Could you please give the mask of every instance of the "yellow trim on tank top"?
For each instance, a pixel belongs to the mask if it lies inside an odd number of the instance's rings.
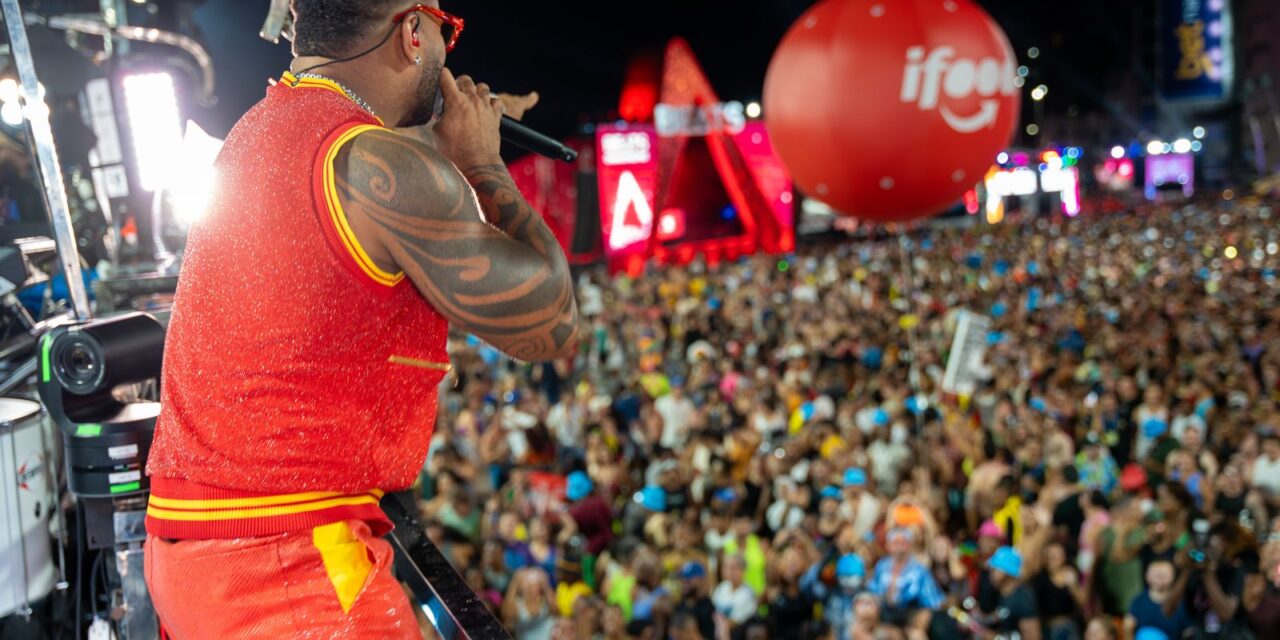
[[[315,88],[322,88],[335,92],[356,104],[346,92],[335,82],[331,80],[318,78],[298,78],[291,72],[287,71],[282,74],[281,82],[286,86],[292,88],[302,87]],[[385,123],[378,116],[370,114],[380,125],[385,127]]]
[[[406,277],[403,271],[396,274],[392,274],[380,268],[363,248],[349,224],[348,220],[337,193],[335,173],[333,167],[334,160],[342,146],[358,135],[367,131],[382,128],[374,125],[358,125],[344,132],[327,150],[323,168],[323,181],[325,201],[336,231],[349,253],[363,272],[376,282],[386,286],[396,286]]]

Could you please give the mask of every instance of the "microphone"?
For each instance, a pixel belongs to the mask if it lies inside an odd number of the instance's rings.
[[[508,116],[503,115],[500,122],[500,136],[502,140],[536,154],[570,163],[575,161],[578,156],[577,151],[568,147],[559,141],[533,129]],[[444,101],[442,93],[437,93],[434,112],[436,118],[440,117],[444,110]]]
[[[503,115],[501,120],[500,127],[500,135],[504,141],[534,153],[566,162],[574,162],[578,155],[577,151],[568,147],[561,142],[529,127],[508,116]]]

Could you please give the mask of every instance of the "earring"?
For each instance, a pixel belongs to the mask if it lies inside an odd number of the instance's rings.
[[[422,60],[420,56],[415,56],[415,57],[414,61],[415,65],[419,66],[422,64]]]

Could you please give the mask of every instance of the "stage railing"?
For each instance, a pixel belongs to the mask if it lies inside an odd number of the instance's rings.
[[[427,617],[444,640],[486,640],[511,638],[508,633],[426,535],[414,514],[416,510],[415,502],[410,492],[388,494],[382,501],[382,507],[395,525],[395,529],[388,537],[396,552],[396,573],[398,578],[410,587]]]

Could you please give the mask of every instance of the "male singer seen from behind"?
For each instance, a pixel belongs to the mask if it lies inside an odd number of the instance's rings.
[[[572,351],[579,322],[567,262],[554,236],[518,192],[499,157],[499,124],[504,105],[485,85],[443,69],[446,52],[454,46],[463,23],[431,2],[415,5],[402,0],[294,0],[294,60],[290,69],[233,128],[217,161],[218,186],[207,215],[190,233],[166,346],[161,412],[148,465],[153,487],[147,519],[146,577],[161,623],[175,638],[418,638],[411,606],[391,574],[392,551],[381,537],[391,526],[377,505],[382,492],[407,488],[423,465],[436,413],[436,388],[449,369],[445,338],[450,324],[480,337],[518,359],[543,361]],[[431,144],[392,129],[432,124]],[[513,112],[530,106],[531,96],[510,100]],[[444,113],[431,123],[438,93]]]

